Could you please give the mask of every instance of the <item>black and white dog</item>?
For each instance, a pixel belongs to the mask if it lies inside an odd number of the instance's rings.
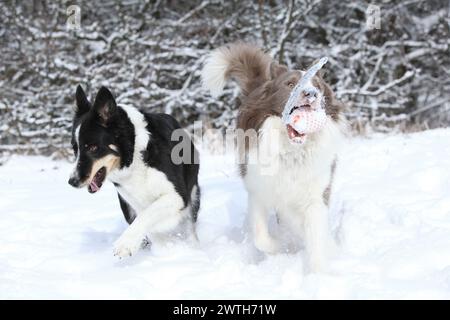
[[[76,159],[76,164],[68,184],[78,188],[86,186],[90,193],[95,193],[100,189],[106,178],[113,182],[117,190],[121,209],[129,226],[115,243],[114,254],[120,257],[131,256],[148,240],[153,241],[156,236],[173,232],[184,226],[190,237],[195,237],[195,225],[200,204],[200,189],[198,185],[198,153],[189,137],[174,118],[166,114],[158,114],[148,113],[129,106],[118,106],[111,92],[105,86],[100,89],[92,106],[82,88],[78,86],[76,92],[76,110],[73,122],[72,137],[72,144]],[[172,135],[176,130],[185,145],[187,143],[190,151],[187,156],[185,147],[181,153],[182,161],[173,161],[173,149],[179,143],[172,140]]]

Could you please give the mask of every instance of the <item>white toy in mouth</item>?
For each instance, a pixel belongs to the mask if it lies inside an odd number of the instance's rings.
[[[322,57],[318,62],[308,69],[293,89],[283,111],[282,116],[283,121],[286,125],[289,139],[293,142],[301,144],[305,143],[307,139],[307,135],[321,130],[325,125],[327,121],[327,117],[321,101],[314,101],[320,96],[318,90],[312,83],[312,79],[316,73],[320,70],[327,61],[327,57]],[[313,105],[317,105],[320,107],[313,107]]]
[[[290,116],[288,121],[287,126],[288,135],[291,141],[297,143],[302,143],[306,142],[307,134],[309,134],[320,131],[325,125],[327,121],[327,117],[324,109],[322,107],[318,110],[312,110],[310,107],[306,108],[301,107],[294,110]]]

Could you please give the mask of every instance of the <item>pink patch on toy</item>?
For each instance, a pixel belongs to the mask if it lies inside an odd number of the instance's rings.
[[[300,121],[300,117],[301,119],[300,115],[296,114],[293,118],[293,120],[294,124]]]

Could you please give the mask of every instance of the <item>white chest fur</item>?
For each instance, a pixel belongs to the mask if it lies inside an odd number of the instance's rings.
[[[303,206],[309,205],[311,201],[321,197],[330,180],[331,167],[336,155],[338,146],[342,136],[337,125],[331,122],[321,131],[313,136],[309,137],[307,142],[303,145],[293,145],[288,141],[285,127],[280,118],[276,117],[270,117],[264,123],[259,136],[258,151],[252,150],[258,153],[258,160],[247,166],[247,173],[244,179],[248,191],[267,207],[286,211],[299,210]]]
[[[128,167],[114,171],[107,177],[113,182],[117,184],[117,189],[119,193],[125,200],[138,214],[163,195],[170,194],[177,194],[173,185],[167,178],[164,173],[156,169],[147,166],[144,162],[142,156],[142,151],[146,149],[151,138],[147,128],[147,124],[143,114],[133,107],[121,106],[126,112],[135,129],[135,135],[133,159],[132,164]]]
[[[164,173],[158,170],[146,166],[141,159],[134,159],[133,163],[130,167],[111,173],[110,180],[118,184],[117,189],[119,193],[125,200],[138,214],[152,203],[163,195],[171,193],[175,193],[174,187],[169,181]]]

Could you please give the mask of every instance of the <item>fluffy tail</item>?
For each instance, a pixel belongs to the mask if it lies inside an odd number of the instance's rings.
[[[224,46],[219,48],[211,52],[204,65],[201,76],[204,88],[208,89],[213,96],[217,96],[222,92],[227,80],[231,78],[235,79],[240,87],[242,94],[247,95],[254,89],[259,86],[269,78],[269,70],[272,59],[260,49],[255,46],[239,42]]]

